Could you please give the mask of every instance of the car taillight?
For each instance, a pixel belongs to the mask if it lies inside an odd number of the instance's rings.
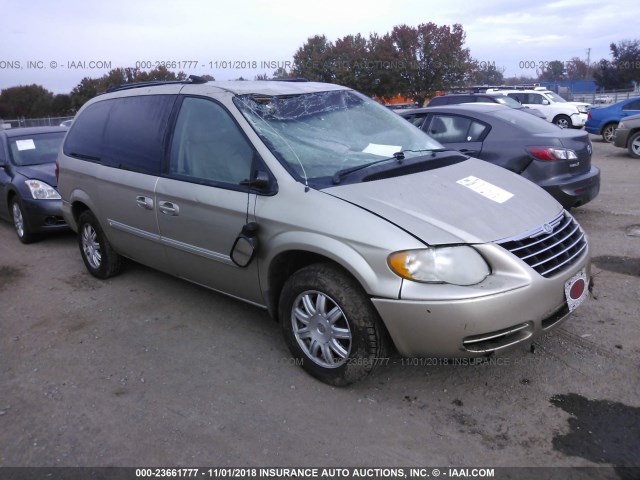
[[[589,109],[588,114],[588,119],[591,119],[592,117],[591,111]]]
[[[538,159],[547,161],[566,160],[574,160],[578,158],[576,152],[573,150],[555,147],[537,146],[527,147],[527,151],[531,154]]]

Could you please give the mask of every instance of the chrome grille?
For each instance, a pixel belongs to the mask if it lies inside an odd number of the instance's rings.
[[[548,223],[524,235],[503,240],[497,243],[521,259],[540,274],[546,278],[557,274],[572,266],[579,257],[587,248],[587,240],[583,230],[573,217],[565,211]]]

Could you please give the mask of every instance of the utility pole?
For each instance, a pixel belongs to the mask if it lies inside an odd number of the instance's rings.
[[[585,79],[587,79],[589,75],[590,63],[590,53],[591,49],[590,47],[586,49],[587,55],[587,66]]]

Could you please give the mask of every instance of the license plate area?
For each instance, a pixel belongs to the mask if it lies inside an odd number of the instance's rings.
[[[584,269],[582,270],[565,282],[564,290],[567,303],[570,312],[572,312],[580,305],[584,302],[588,295],[589,280]]]

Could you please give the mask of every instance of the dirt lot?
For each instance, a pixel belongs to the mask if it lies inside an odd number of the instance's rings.
[[[0,466],[590,466],[640,466],[640,343],[638,310],[640,294],[640,161],[627,157],[626,152],[594,138],[594,163],[602,169],[602,190],[597,200],[573,212],[591,238],[595,286],[592,297],[558,330],[535,343],[535,352],[525,346],[482,365],[452,365],[430,359],[411,361],[397,357],[370,379],[349,388],[333,389],[310,378],[290,358],[277,325],[261,310],[132,263],[121,276],[102,282],[85,272],[73,234],[59,235],[28,246],[19,243],[10,225],[0,222]]]

